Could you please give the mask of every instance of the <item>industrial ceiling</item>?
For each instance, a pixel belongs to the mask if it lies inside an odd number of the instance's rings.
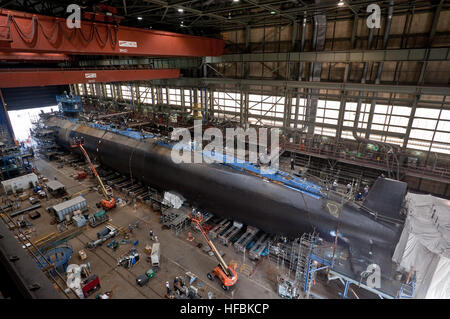
[[[314,15],[326,15],[327,20],[353,19],[354,15],[367,16],[367,5],[374,3],[374,0],[341,1],[342,5],[337,5],[338,1],[325,0],[321,1],[301,0],[211,0],[202,1],[194,0],[189,1],[139,0],[87,1],[76,1],[84,11],[93,11],[95,5],[102,4],[115,7],[118,15],[124,17],[121,24],[134,27],[147,28],[199,35],[212,35],[224,30],[242,29],[248,26],[254,27],[266,25],[282,25],[291,24],[306,17],[310,21]],[[67,6],[75,1],[69,0],[46,1],[30,0],[23,0],[11,1],[5,0],[0,2],[0,7],[16,10],[53,16],[64,17],[69,15],[66,11]],[[439,5],[441,1],[423,1],[400,0],[395,2],[394,9],[394,15],[409,13],[413,11],[417,13],[432,11]],[[388,6],[381,6],[382,14],[386,12]],[[388,1],[378,1],[379,5]],[[444,10],[448,4],[444,4]]]

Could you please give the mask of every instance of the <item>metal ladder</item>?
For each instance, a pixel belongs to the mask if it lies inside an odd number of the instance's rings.
[[[312,261],[310,257],[312,252],[312,247],[314,243],[316,238],[316,234],[304,233],[300,239],[300,242],[295,245],[292,249],[297,249],[298,253],[298,259],[296,264],[295,279],[298,280],[305,293],[307,297],[309,297],[309,293],[315,276],[315,272],[313,270],[317,267]]]

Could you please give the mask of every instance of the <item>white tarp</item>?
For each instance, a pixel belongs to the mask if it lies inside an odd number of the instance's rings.
[[[164,195],[164,201],[165,203],[169,203],[173,208],[179,209],[182,205],[185,200],[180,194],[173,193],[169,192],[165,192]]]
[[[425,298],[430,299],[450,299],[450,259],[441,256],[438,264],[436,268]]]
[[[402,234],[393,256],[393,260],[404,270],[408,271],[412,268],[416,273],[416,285],[415,298],[450,298],[450,201],[429,195],[423,195],[408,193],[406,197],[408,210],[408,214]]]
[[[69,264],[66,271],[67,277],[66,283],[69,288],[70,288],[77,294],[79,298],[84,299],[84,296],[81,285],[82,280],[81,275],[83,268],[85,268],[89,269],[89,264],[84,264],[80,265],[74,264]]]

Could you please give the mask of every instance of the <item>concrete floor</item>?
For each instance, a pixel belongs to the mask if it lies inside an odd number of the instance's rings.
[[[213,298],[237,298],[252,299],[279,298],[276,292],[276,268],[268,260],[264,260],[257,265],[241,254],[237,254],[233,248],[225,247],[217,242],[216,246],[226,254],[224,258],[228,263],[232,260],[236,262],[239,279],[235,288],[231,291],[224,292],[220,287],[219,281],[210,281],[206,276],[217,264],[215,258],[208,255],[195,246],[200,242],[204,244],[203,239],[199,233],[194,233],[195,238],[192,242],[187,240],[189,229],[176,236],[172,230],[164,230],[159,222],[160,214],[152,211],[148,206],[138,203],[135,210],[132,204],[124,207],[117,207],[108,213],[110,217],[110,223],[123,228],[140,220],[139,229],[134,229],[130,237],[131,241],[139,240],[137,248],[142,257],[130,270],[117,265],[118,257],[132,248],[132,244],[120,245],[115,252],[105,244],[93,250],[88,250],[84,248],[87,242],[96,238],[96,233],[104,228],[105,224],[92,228],[88,226],[82,234],[68,241],[75,250],[70,263],[80,264],[90,262],[92,273],[98,274],[101,285],[101,292],[113,290],[112,298],[164,298],[166,293],[165,281],[172,283],[175,276],[184,276],[187,271],[194,273],[198,278],[194,286],[200,282],[199,294],[206,299],[209,292],[213,292]],[[73,194],[97,184],[94,178],[88,178],[80,182],[71,177],[79,169],[68,166],[58,169],[55,162],[49,162],[44,159],[36,158],[34,163],[39,172],[50,180],[56,178],[65,185],[68,193]],[[135,281],[137,276],[144,273],[151,266],[145,259],[146,255],[144,251],[145,244],[151,243],[148,233],[151,228],[158,237],[161,244],[161,268],[145,287],[139,287]],[[35,241],[57,231],[56,225],[50,223],[53,217],[44,209],[63,200],[50,197],[47,201],[41,201],[43,207],[39,209],[41,218],[32,221],[34,230],[31,234],[31,240]],[[95,205],[101,198],[101,194],[94,191],[90,191],[82,195],[86,198],[90,213],[98,211]],[[81,261],[78,255],[79,249],[84,249],[88,256],[85,261]],[[243,263],[254,270],[250,278],[244,271]],[[115,191],[113,195],[126,199],[124,195]],[[120,242],[121,236],[114,238]],[[70,293],[70,298],[75,298],[74,294]],[[88,298],[96,298],[94,293]],[[22,207],[29,205],[27,200]]]
[[[280,271],[275,263],[266,257],[257,263],[240,253],[235,252],[234,248],[221,245],[218,241],[214,241],[217,248],[225,253],[224,258],[227,263],[232,261],[237,264],[238,282],[233,290],[225,292],[221,288],[218,280],[210,281],[206,276],[217,264],[216,259],[204,253],[202,249],[195,246],[199,243],[206,244],[200,233],[196,233],[190,227],[176,236],[172,230],[163,229],[159,221],[161,214],[154,211],[146,205],[137,202],[136,207],[132,204],[122,207],[117,207],[108,213],[110,218],[109,223],[120,228],[127,228],[129,224],[134,225],[139,220],[141,225],[128,236],[132,242],[138,240],[137,249],[142,258],[129,270],[117,265],[120,256],[132,249],[132,244],[121,244],[115,252],[106,246],[108,242],[93,250],[85,249],[86,242],[97,239],[96,234],[104,228],[106,224],[95,227],[85,226],[83,233],[68,241],[75,251],[69,263],[78,264],[89,262],[93,273],[98,275],[101,283],[101,292],[113,291],[112,298],[166,298],[165,282],[169,281],[172,285],[174,277],[183,276],[189,271],[199,278],[192,284],[197,287],[202,298],[208,298],[208,292],[212,292],[213,298],[228,299],[236,298],[249,299],[278,299],[277,288],[277,275]],[[80,182],[73,177],[79,169],[66,165],[62,168],[57,168],[57,163],[38,157],[34,161],[34,165],[40,174],[50,180],[56,178],[65,185],[68,193],[73,194],[87,189],[82,195],[87,201],[90,214],[98,211],[96,204],[102,197],[100,193],[89,189],[93,186],[97,186],[96,180],[91,176]],[[152,243],[149,237],[150,228],[161,242],[161,269],[143,288],[137,285],[135,279],[151,267],[146,260],[145,246]],[[35,220],[29,220],[34,224],[29,235],[32,242],[53,233],[59,234],[56,225],[51,223],[53,217],[45,209],[64,200],[50,196],[48,200],[41,200],[42,206],[39,210],[41,217]],[[313,293],[324,298],[340,298],[338,292],[343,292],[343,285],[337,280],[328,282],[325,274],[319,274],[312,289]],[[88,256],[83,262],[77,253],[81,248],[85,250]],[[115,190],[113,195],[125,199],[131,199]],[[187,240],[189,230],[194,234],[195,239],[191,242]],[[29,201],[24,201],[21,208],[30,206]],[[74,293],[68,292],[68,298],[77,298]],[[118,235],[115,239],[120,242],[124,235]],[[354,286],[354,291],[360,295],[361,291]],[[69,229],[75,229],[76,225],[70,225]],[[93,293],[89,298],[93,299],[97,293]],[[371,298],[363,293],[362,298]]]

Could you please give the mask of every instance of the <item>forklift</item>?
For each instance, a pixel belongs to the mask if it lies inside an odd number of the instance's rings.
[[[98,181],[98,182],[103,193],[104,198],[100,201],[99,206],[103,207],[104,210],[107,211],[115,207],[116,206],[116,202],[114,198],[109,196],[109,195],[101,179],[91,161],[86,151],[83,146],[84,144],[84,139],[74,138],[71,143],[71,147],[74,148],[78,147],[79,148],[86,159],[90,167]]]
[[[208,279],[212,280],[216,277],[220,280],[222,289],[226,291],[232,288],[237,283],[238,277],[234,267],[228,266],[212,242],[207,236],[206,230],[202,227],[203,215],[199,212],[193,212],[195,213],[188,215],[191,220],[197,227],[200,231],[204,239],[211,249],[211,250],[219,263],[211,272],[207,274]]]

